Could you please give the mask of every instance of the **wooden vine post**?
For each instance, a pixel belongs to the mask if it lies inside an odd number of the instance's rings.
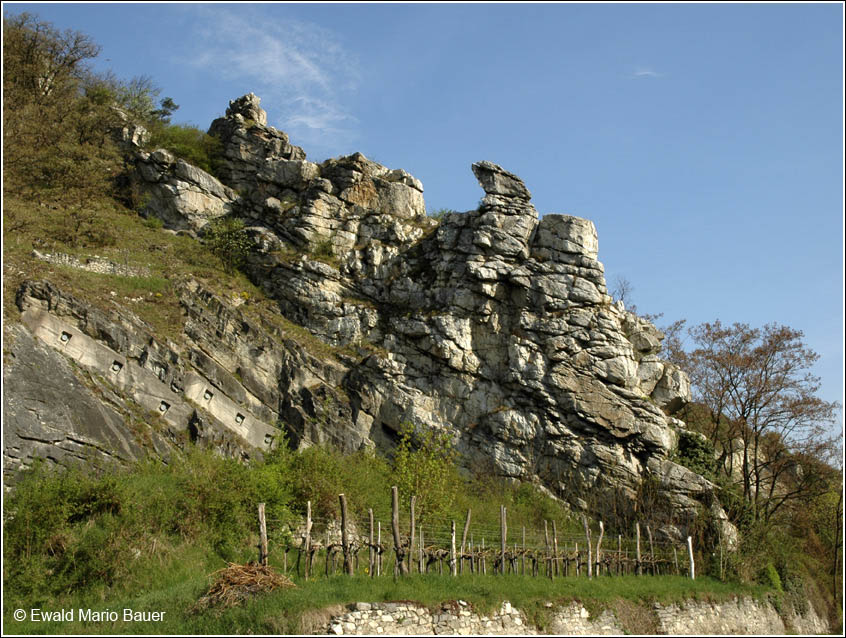
[[[691,536],[687,536],[687,542],[689,559],[690,569],[690,578],[695,580],[695,575],[694,558],[692,546],[692,540]]]
[[[426,566],[424,564],[424,549],[425,545],[424,538],[423,526],[421,523],[420,527],[419,542],[419,561],[418,570],[420,574],[424,573],[424,568],[427,572]]]
[[[304,565],[305,579],[307,580],[310,574],[311,560],[311,530],[312,526],[311,509],[311,502],[310,499],[307,503],[306,524],[304,544],[305,554],[305,567]]]
[[[578,543],[574,543],[575,547],[575,554],[576,576],[578,577],[581,573],[581,563],[579,550]]]
[[[327,525],[326,534],[326,540],[325,544],[326,550],[326,557],[325,574],[328,578],[329,573],[329,569],[330,559],[331,559],[333,571],[333,576],[335,572],[335,548],[331,542],[330,529]]]
[[[597,542],[596,553],[596,575],[599,576],[601,572],[601,546],[604,535],[604,525],[601,520],[599,523],[600,530],[600,534]]]
[[[525,575],[525,561],[526,549],[525,528],[525,524],[522,528],[522,541],[521,564],[521,575]]]
[[[382,568],[382,557],[383,549],[381,541],[381,521],[377,521],[377,557],[376,568],[377,576],[381,576]]]
[[[397,486],[392,486],[392,530],[396,560],[399,570],[400,575],[404,576],[408,573],[404,560],[404,551],[401,544],[399,526],[399,509],[398,490]]]
[[[258,510],[260,533],[259,561],[262,566],[267,566],[268,558],[268,543],[266,527],[265,507],[265,503],[258,503]]]
[[[548,529],[548,523],[544,519],[545,546],[546,552],[546,560],[545,560],[547,575],[551,580],[553,576],[552,571],[552,567],[550,549],[550,541]]]
[[[640,544],[640,529],[639,522],[636,522],[636,573],[638,576],[642,575],[641,553]]]
[[[375,578],[375,558],[374,535],[374,517],[372,508],[368,509],[369,519],[369,544],[370,548],[369,555],[369,574],[371,578]]]
[[[504,505],[501,505],[501,574],[505,575],[505,566],[507,539],[506,509]]]
[[[352,576],[354,573],[353,563],[351,555],[347,524],[348,523],[346,498],[344,494],[339,494],[339,498],[341,513],[341,522],[342,544],[344,567],[345,574]]]
[[[461,571],[463,574],[463,568],[467,537],[470,525],[471,515],[471,510],[472,509],[468,508],[464,527],[462,537],[460,549],[460,565]],[[472,559],[471,561],[471,572],[472,570]]]
[[[622,570],[621,568],[622,564],[622,549],[621,536],[622,535],[618,534],[618,541],[617,564],[617,575],[622,575]]]
[[[410,496],[410,538],[407,562],[408,560],[408,572],[411,573],[414,556],[415,529],[416,525],[415,518],[415,508],[416,496]]]
[[[587,568],[587,575],[589,579],[592,578],[592,556],[591,535],[590,530],[587,519],[585,515],[582,516],[583,521],[583,525],[585,533],[587,544],[588,553]]]
[[[552,521],[553,529],[553,576],[560,576],[561,574],[559,552],[557,532],[557,525],[555,520]]]
[[[451,574],[453,577],[457,576],[457,567],[456,544],[456,537],[455,522],[453,519],[451,522],[451,535],[450,558],[450,566]]]
[[[653,540],[651,532],[651,528],[648,524],[646,527],[649,542],[650,546],[650,561],[651,571],[652,575],[656,575],[656,567],[654,551]]]

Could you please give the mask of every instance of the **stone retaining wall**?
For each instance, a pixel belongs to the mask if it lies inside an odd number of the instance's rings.
[[[478,613],[465,601],[450,601],[433,610],[416,602],[356,603],[349,605],[345,613],[335,616],[317,633],[340,635],[577,635],[672,634],[680,635],[741,634],[828,633],[829,627],[811,608],[805,616],[793,616],[783,619],[771,604],[759,602],[749,598],[740,598],[721,603],[689,602],[681,605],[656,603],[650,606],[625,604],[628,608],[636,608],[640,614],[620,613],[620,607],[605,609],[594,618],[580,603],[574,602],[552,611],[552,603],[548,603],[551,615],[543,632],[530,622],[522,611],[505,602],[495,611],[487,615]]]
[[[76,257],[62,253],[42,253],[33,249],[31,256],[46,262],[101,274],[118,275],[128,277],[150,277],[150,268],[142,267],[133,267],[126,264],[121,264],[95,255],[87,258],[83,261]]]

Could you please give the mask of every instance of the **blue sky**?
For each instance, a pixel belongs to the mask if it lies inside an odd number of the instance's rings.
[[[4,3],[4,14],[32,11],[58,27],[84,31],[103,47],[96,65],[126,79],[145,74],[181,107],[173,120],[207,127],[233,99],[251,90],[260,96],[271,124],[284,131],[315,161],[356,151],[393,168],[404,168],[423,181],[428,208],[474,209],[482,193],[470,170],[470,163],[486,158],[523,177],[539,211],[573,214],[593,220],[598,229],[600,253],[610,285],[619,276],[630,280],[639,311],[665,314],[659,321],[781,323],[804,331],[806,343],[822,356],[814,372],[823,379],[822,397],[843,403],[843,13],[841,4],[330,4],[88,4]]]

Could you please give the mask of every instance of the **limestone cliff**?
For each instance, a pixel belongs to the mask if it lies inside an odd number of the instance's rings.
[[[178,432],[217,437],[245,453],[274,445],[277,424],[284,426],[297,446],[327,441],[349,450],[372,444],[389,451],[402,424],[448,430],[468,466],[482,466],[506,477],[535,482],[578,507],[595,507],[597,494],[634,495],[644,478],[652,475],[680,514],[692,514],[699,503],[713,505],[713,489],[707,480],[670,460],[682,422],[667,415],[690,398],[686,375],[658,357],[662,335],[652,324],[630,313],[608,295],[594,225],[586,219],[558,214],[538,215],[523,180],[494,164],[482,160],[471,167],[485,194],[477,210],[448,214],[438,222],[426,216],[422,183],[401,169],[391,170],[358,154],[314,164],[281,132],[268,125],[258,98],[251,94],[231,102],[225,116],[212,123],[210,132],[223,140],[224,161],[218,179],[164,151],[134,152],[135,176],[147,202],[146,214],[161,218],[167,228],[202,236],[209,221],[228,214],[244,219],[256,248],[244,270],[277,303],[282,323],[258,322],[243,308],[189,281],[181,289],[186,320],[183,345],[168,344],[129,316],[101,317],[45,282],[30,282],[21,289],[17,301],[30,332],[60,351],[69,349],[61,333],[85,348],[64,354],[108,381],[108,390],[159,413],[174,441]],[[5,416],[26,440],[27,403],[11,397]],[[42,449],[21,443],[10,452],[8,434],[6,457],[21,459]],[[315,338],[332,349],[333,356],[322,356],[307,344]]]

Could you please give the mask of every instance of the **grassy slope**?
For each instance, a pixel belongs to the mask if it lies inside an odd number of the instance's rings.
[[[48,279],[64,291],[108,313],[118,308],[127,308],[150,326],[155,336],[162,342],[168,339],[177,344],[182,343],[183,314],[175,287],[178,281],[194,279],[225,299],[238,299],[241,310],[282,337],[293,340],[315,356],[324,358],[341,355],[356,356],[351,349],[336,348],[319,340],[302,327],[292,323],[280,315],[274,301],[240,272],[226,272],[220,259],[197,240],[165,231],[114,200],[106,198],[97,215],[97,226],[109,229],[111,240],[99,245],[73,244],[63,240],[63,228],[72,222],[66,211],[50,206],[41,206],[13,197],[4,198],[3,314],[5,322],[16,322],[20,316],[15,303],[15,294],[22,281],[29,279]],[[84,262],[85,258],[97,255],[122,265],[149,269],[149,276],[130,277],[89,272],[67,266],[48,263],[32,256],[33,248],[42,253],[61,253],[75,256]]]
[[[223,611],[190,612],[210,583],[209,576],[230,561],[242,563],[256,558],[257,530],[254,505],[259,499],[268,501],[271,565],[280,571],[285,563],[280,520],[296,522],[306,498],[315,503],[316,539],[323,538],[326,521],[336,517],[337,492],[346,491],[352,518],[362,522],[366,505],[372,505],[382,519],[389,501],[390,467],[385,461],[360,452],[348,457],[334,451],[313,449],[303,452],[272,457],[264,463],[248,466],[196,450],[167,466],[152,462],[98,476],[78,471],[68,477],[33,472],[7,501],[6,509],[19,515],[4,525],[4,623],[8,632],[21,633],[166,633],[201,634],[303,632],[328,619],[324,608],[357,601],[414,600],[429,606],[456,599],[466,600],[482,611],[490,611],[505,599],[526,612],[531,620],[542,625],[549,613],[543,602],[581,600],[593,613],[610,606],[650,617],[649,601],[679,601],[691,598],[722,599],[735,594],[765,595],[766,588],[722,583],[706,577],[693,581],[679,576],[644,577],[556,578],[490,575],[476,575],[450,576],[416,575],[395,582],[391,576],[392,558],[387,554],[382,578],[372,579],[365,574],[368,553],[362,551],[356,577],[324,576],[324,554],[315,558],[315,576],[307,583],[295,572],[296,551],[289,552],[288,571],[299,588],[259,596],[242,607]],[[560,534],[572,533],[579,527],[556,502],[527,488],[465,479],[456,488],[459,493],[447,516],[455,516],[468,506],[474,511],[475,531],[495,529],[499,503],[506,503],[512,523],[536,527],[540,516],[557,521]],[[166,611],[162,623],[80,623],[78,609]],[[18,622],[11,617],[14,609],[74,610],[76,622]],[[619,599],[640,603],[620,607]]]
[[[570,577],[553,580],[516,576],[463,576],[456,579],[438,575],[414,576],[395,582],[391,578],[371,579],[365,576],[320,578],[306,584],[296,578],[297,588],[258,596],[243,606],[221,611],[213,610],[192,614],[189,610],[209,584],[204,574],[185,568],[191,555],[185,555],[186,560],[144,591],[122,597],[103,599],[95,595],[67,597],[43,606],[44,610],[75,609],[75,622],[14,622],[8,605],[4,617],[6,629],[15,633],[91,633],[215,634],[264,633],[301,633],[315,630],[319,624],[328,621],[328,611],[334,606],[357,601],[377,602],[414,600],[431,608],[450,600],[465,600],[482,613],[491,611],[506,599],[526,614],[531,622],[543,628],[551,612],[543,604],[548,601],[562,603],[578,600],[595,616],[605,608],[615,607],[620,599],[641,604],[655,602],[681,602],[687,600],[724,600],[739,594],[761,598],[767,595],[764,587],[728,585],[706,577],[693,581],[683,577],[612,577],[589,580]],[[122,619],[117,622],[85,623],[78,620],[78,609],[114,610],[120,613],[126,608],[136,611],[165,611],[162,622],[126,623]],[[194,556],[199,565],[208,565],[203,556]]]

